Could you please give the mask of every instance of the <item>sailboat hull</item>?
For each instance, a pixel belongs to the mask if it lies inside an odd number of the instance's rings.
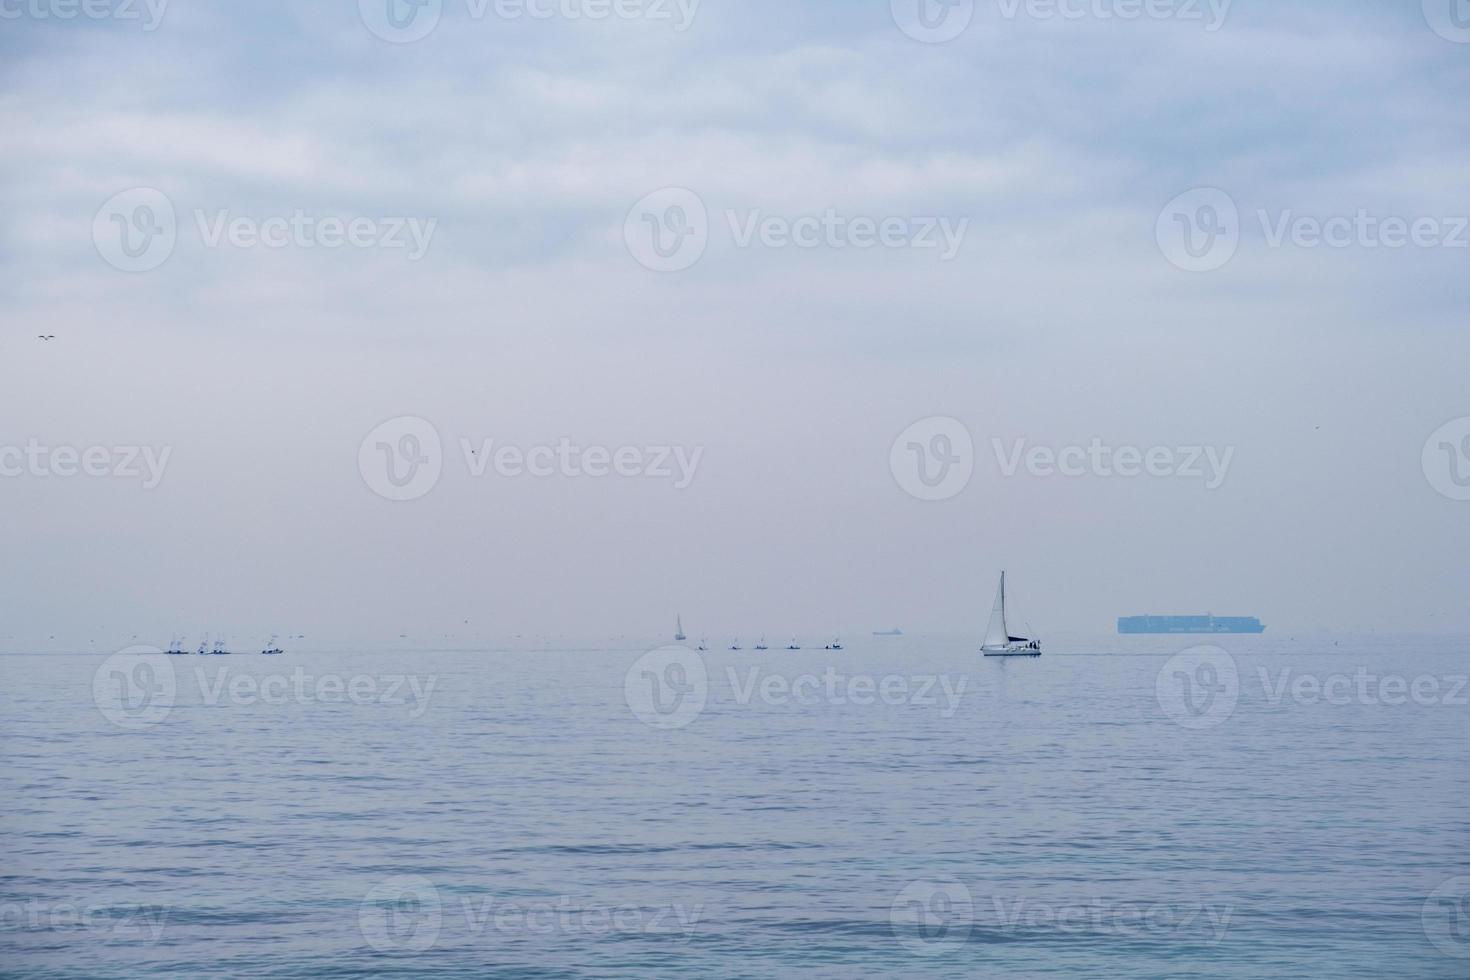
[[[995,651],[982,651],[985,657],[1033,658],[1039,658],[1041,654],[1040,650],[1020,651],[1005,651],[997,650]]]

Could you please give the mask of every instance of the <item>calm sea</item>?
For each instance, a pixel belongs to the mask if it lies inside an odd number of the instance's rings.
[[[1060,639],[1038,660],[982,661],[968,642],[867,638],[842,651],[675,651],[289,652],[281,657],[1,656],[0,975],[38,977],[401,977],[782,976],[1470,977],[1470,643],[1460,641],[1270,637]]]

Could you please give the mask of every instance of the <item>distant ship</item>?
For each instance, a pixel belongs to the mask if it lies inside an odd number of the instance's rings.
[[[1031,638],[1011,636],[1007,622],[1006,605],[1005,571],[1002,571],[986,635],[981,648],[985,657],[1041,657],[1041,646],[1039,641]]]
[[[903,634],[902,630],[896,627],[892,628],[893,629],[882,631],[873,631],[872,635],[876,637],[891,637],[902,636]]]
[[[278,640],[278,635],[273,635],[266,649],[261,650],[262,655],[282,655],[284,651],[279,645]]]
[[[1207,614],[1184,616],[1158,616],[1150,615],[1123,617],[1118,618],[1118,634],[1262,634],[1266,628],[1257,617],[1218,617]]]
[[[687,638],[682,627],[682,620],[680,615],[676,615],[676,630],[674,636],[674,640],[677,642],[684,642]]]

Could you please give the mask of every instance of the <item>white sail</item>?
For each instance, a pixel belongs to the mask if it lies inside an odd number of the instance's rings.
[[[1001,648],[1007,646],[1010,642],[1010,634],[1006,623],[1005,606],[1005,573],[1002,572],[983,647],[988,648]]]

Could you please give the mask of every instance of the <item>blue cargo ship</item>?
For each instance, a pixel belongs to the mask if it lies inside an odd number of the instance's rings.
[[[1257,617],[1218,617],[1208,614],[1189,616],[1158,616],[1150,615],[1123,617],[1118,618],[1118,634],[1259,634],[1265,632],[1265,627]]]

